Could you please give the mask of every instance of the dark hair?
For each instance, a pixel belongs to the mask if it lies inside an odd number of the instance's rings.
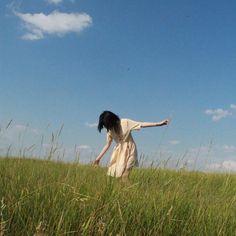
[[[105,111],[100,114],[98,126],[98,131],[101,132],[101,131],[104,127],[108,130],[115,129],[113,130],[117,133],[119,133],[120,129],[120,119],[117,115],[110,111]]]

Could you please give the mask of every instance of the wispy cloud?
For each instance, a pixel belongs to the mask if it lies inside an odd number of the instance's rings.
[[[90,149],[91,149],[91,146],[87,145],[80,145],[76,147],[78,148],[77,149],[81,150],[82,149],[87,149],[85,150]]]
[[[223,148],[224,152],[231,153],[232,153],[236,152],[236,146],[232,145],[223,145]]]
[[[226,118],[233,115],[234,111],[236,111],[236,104],[232,104],[228,107],[231,109],[225,109],[225,110],[221,108],[215,109],[207,109],[203,112],[207,115],[211,116],[212,120],[214,121],[218,121],[224,118]]]
[[[223,145],[214,145],[210,143],[209,145],[206,145],[194,148],[191,148],[190,151],[193,155],[195,153],[199,153],[204,156],[205,156],[211,153],[212,155],[213,156],[217,156],[215,155],[220,154],[220,156],[225,157],[225,155],[231,153],[231,154],[234,153],[236,154],[236,146],[234,145],[225,144]]]
[[[218,121],[224,118],[228,117],[232,115],[232,113],[227,110],[224,110],[220,108],[216,109],[209,109],[205,110],[205,114],[211,116],[211,117],[213,121]]]
[[[180,144],[180,141],[178,140],[171,140],[168,142],[172,145],[176,145]]]
[[[64,1],[62,0],[47,0],[48,3],[52,4],[56,4],[56,5]]]
[[[36,14],[15,12],[15,15],[19,17],[22,20],[23,24],[27,31],[22,37],[22,39],[27,40],[37,40],[45,38],[45,36],[50,35],[63,36],[68,33],[80,33],[86,28],[92,25],[92,17],[85,13],[63,13],[58,11],[54,11],[47,15],[43,13],[34,13]]]
[[[11,121],[5,130],[1,130],[0,134],[1,146],[2,150],[4,150],[0,153],[4,155],[11,149],[16,155],[22,152],[22,150],[26,151],[32,154],[32,152],[36,149],[36,145],[35,144],[39,142],[42,133],[39,129],[30,127],[27,123],[26,125],[20,124],[12,124]]]
[[[65,0],[46,0],[48,3],[57,5],[63,2]],[[70,0],[71,3],[74,3],[75,0]]]
[[[93,128],[98,126],[98,123],[90,123],[86,122],[85,125],[90,128]]]
[[[38,129],[32,128],[27,125],[24,125],[18,124],[14,126],[13,125],[13,129],[17,132],[20,132],[29,131],[29,132],[34,134],[38,134],[40,133]]]

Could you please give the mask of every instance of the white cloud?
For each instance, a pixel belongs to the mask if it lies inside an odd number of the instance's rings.
[[[93,128],[98,126],[98,123],[90,123],[87,122],[84,124],[88,127]]]
[[[86,28],[92,25],[92,18],[88,14],[84,13],[63,13],[58,11],[54,11],[46,16],[44,13],[37,13],[33,14],[29,13],[22,14],[24,13],[15,12],[16,15],[23,21],[24,25],[28,32],[25,33],[22,37],[22,39],[29,40],[37,40],[45,38],[45,36],[50,35],[62,36],[68,33],[80,33]]]
[[[236,104],[231,104],[230,107],[231,109],[236,110]]]
[[[216,110],[209,109],[205,110],[205,114],[209,115],[211,116],[213,121],[218,121],[222,119],[232,115],[232,113],[227,110],[224,110],[220,108],[218,109],[214,109]]]
[[[208,168],[212,170],[230,171],[236,171],[236,161],[230,160],[226,160],[228,161],[225,161],[221,163],[215,163],[208,165]]]
[[[207,165],[207,169],[214,170],[219,170],[221,168],[221,164],[217,163],[214,163]]]
[[[62,0],[46,0],[51,4],[59,4],[60,3],[64,1]]]
[[[180,141],[178,140],[171,140],[168,142],[172,145],[176,145],[180,144]]]

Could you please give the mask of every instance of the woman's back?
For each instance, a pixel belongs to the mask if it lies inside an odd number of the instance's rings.
[[[112,138],[114,139],[116,143],[126,142],[133,141],[133,139],[131,133],[132,130],[139,130],[141,128],[141,124],[142,123],[138,122],[128,119],[124,118],[120,120],[120,132],[117,134],[114,130],[108,131],[108,138]]]

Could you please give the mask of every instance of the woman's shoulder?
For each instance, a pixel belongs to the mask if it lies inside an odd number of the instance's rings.
[[[134,120],[130,119],[131,118],[121,118],[120,121],[121,119],[121,123],[127,123]]]
[[[131,119],[127,118],[122,118],[121,121],[121,126],[124,127],[129,127],[130,125]]]
[[[122,118],[120,119],[121,123],[122,124],[127,124],[129,120],[128,118]]]

